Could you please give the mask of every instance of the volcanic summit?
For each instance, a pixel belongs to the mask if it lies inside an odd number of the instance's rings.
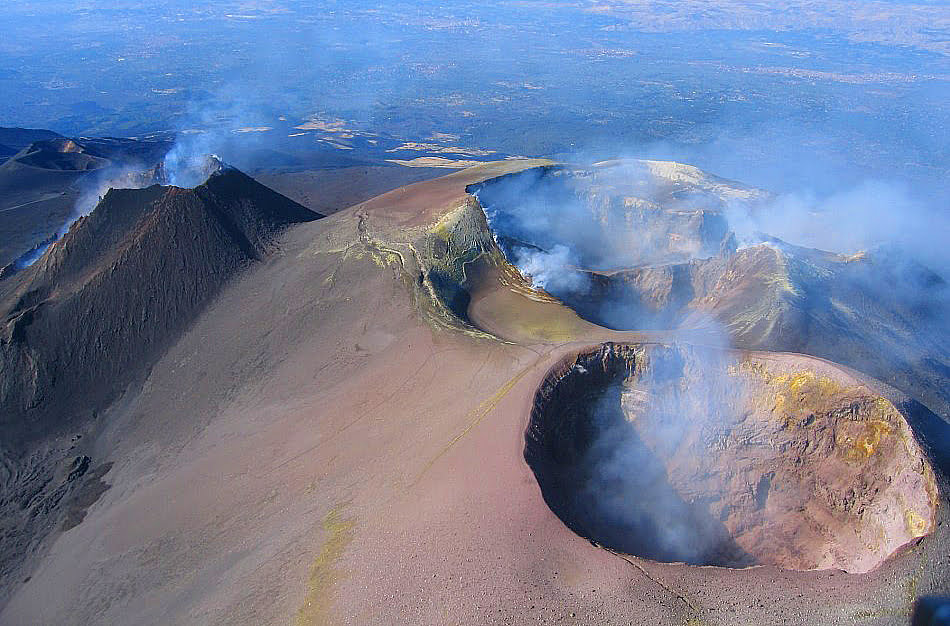
[[[192,189],[159,185],[110,191],[33,265],[2,281],[2,386],[4,516],[2,621],[12,623],[444,623],[718,623],[836,622],[842,614],[872,616],[873,623],[900,623],[915,596],[948,583],[947,426],[940,366],[948,351],[926,333],[941,304],[941,278],[916,265],[890,263],[887,250],[858,255],[808,250],[765,236],[750,241],[736,228],[732,213],[760,210],[770,194],[676,163],[650,162],[577,165],[509,158],[396,189],[323,218],[226,166]],[[909,287],[884,299],[864,280],[886,266]]]

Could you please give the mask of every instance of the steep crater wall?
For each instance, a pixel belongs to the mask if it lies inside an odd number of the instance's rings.
[[[435,309],[432,313],[443,323],[454,326],[478,327],[469,317],[468,310],[473,294],[485,280],[500,280],[513,289],[531,290],[517,269],[509,264],[494,238],[481,206],[475,197],[469,196],[455,209],[446,213],[437,223],[425,229],[413,245],[419,267],[418,286],[424,290]]]
[[[696,261],[712,259],[722,266],[722,260],[736,250],[736,241],[724,214],[727,199],[750,201],[743,189],[723,183],[712,186],[685,182],[675,176],[679,169],[692,170],[679,164],[666,164],[674,170],[657,172],[653,162],[632,161],[586,169],[566,166],[539,168],[489,180],[468,189],[482,204],[496,241],[506,257],[535,288],[553,295],[590,322],[613,329],[662,329],[674,327],[687,304],[705,290],[705,264]]]
[[[608,344],[568,357],[553,368],[538,389],[526,435],[525,457],[535,474],[547,504],[575,532],[612,550],[661,561],[736,567],[764,564],[798,570],[839,568],[851,572],[869,572],[906,544],[933,531],[937,501],[935,478],[901,413],[887,400],[842,375],[809,367],[810,359],[776,355],[759,357],[681,345],[661,346]]]
[[[950,392],[944,382],[950,367],[950,351],[944,332],[950,298],[946,279],[915,261],[913,251],[890,247],[854,254],[854,250],[830,252],[793,245],[762,232],[748,232],[754,216],[775,210],[765,193],[703,173],[686,164],[634,161],[569,167],[535,168],[468,187],[482,204],[498,247],[533,289],[551,295],[589,322],[615,330],[721,329],[733,346],[746,349],[805,353],[846,365],[900,389],[950,422]],[[743,232],[744,245],[739,247],[732,226]]]

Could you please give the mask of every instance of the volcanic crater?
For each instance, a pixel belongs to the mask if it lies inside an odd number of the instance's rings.
[[[771,565],[791,570],[840,569],[850,572],[869,572],[904,545],[932,531],[938,502],[935,476],[900,412],[885,398],[830,364],[800,355],[745,353],[680,344],[646,345],[607,343],[566,357],[547,374],[536,394],[526,435],[525,456],[551,509],[575,532],[614,551],[661,561],[733,567]]]
[[[545,167],[489,180],[469,188],[482,207],[498,250],[539,298],[550,297],[608,333],[583,329],[572,340],[611,342],[572,353],[551,370],[538,388],[526,433],[525,457],[551,510],[575,533],[614,552],[665,562],[738,568],[767,565],[789,570],[842,570],[852,573],[870,572],[906,545],[934,530],[938,500],[935,474],[901,411],[905,409],[892,389],[822,358],[885,377],[879,357],[863,356],[875,337],[835,313],[843,302],[890,327],[907,318],[908,303],[880,297],[872,306],[861,289],[872,266],[863,255],[838,254],[793,246],[760,232],[752,242],[741,245],[727,217],[767,210],[768,194],[675,163],[622,161],[597,164],[591,168]],[[487,299],[477,300],[471,320],[498,320]],[[925,395],[930,386],[925,377],[915,377],[900,390]],[[895,357],[890,366],[901,371],[900,348],[878,346]],[[823,304],[813,295],[832,292],[840,304]],[[737,346],[741,351],[708,346]]]
[[[740,248],[722,211],[725,202],[754,202],[762,195],[675,163],[580,169],[536,160],[496,162],[393,191],[323,219],[227,167],[193,189],[153,186],[163,170],[146,171],[138,189],[113,190],[38,262],[0,284],[9,317],[0,362],[9,382],[0,399],[25,443],[62,434],[30,457],[0,457],[10,478],[8,540],[0,551],[0,621],[54,623],[77,621],[187,621],[216,602],[226,623],[260,623],[288,606],[283,581],[311,577],[299,622],[372,615],[382,622],[444,620],[444,606],[458,606],[457,621],[520,623],[539,617],[526,598],[579,616],[576,623],[831,623],[841,615],[881,616],[880,624],[902,620],[912,598],[946,585],[947,508],[938,506],[938,487],[946,494],[945,426],[894,373],[925,382],[888,340],[927,342],[925,311],[910,319],[895,301],[818,280],[837,272],[878,270],[866,260],[765,242]],[[549,216],[547,223],[514,222],[522,236],[501,222],[508,199],[528,199],[522,217]],[[222,574],[249,585],[260,605],[219,595]],[[47,541],[59,519],[65,528],[46,557],[28,541]],[[470,581],[479,594],[460,603],[455,581]],[[314,507],[323,507],[323,539],[313,536]],[[557,246],[579,233],[591,238],[563,253]],[[846,323],[848,311],[860,311],[868,323]],[[119,541],[102,541],[119,526],[129,531]],[[367,420],[374,407],[385,407],[386,419]],[[847,577],[823,568],[873,574]],[[195,577],[167,576],[194,567]],[[862,363],[858,347],[875,353]],[[299,558],[302,544],[315,559]]]

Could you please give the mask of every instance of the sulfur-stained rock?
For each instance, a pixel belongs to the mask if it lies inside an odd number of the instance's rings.
[[[552,508],[578,533],[613,549],[660,560],[735,566],[768,564],[790,569],[841,569],[851,572],[869,572],[902,546],[933,531],[938,501],[935,476],[905,420],[893,403],[850,375],[827,364],[800,356],[732,352],[679,345],[607,345],[569,357],[550,372],[538,392],[527,437],[526,455]]]

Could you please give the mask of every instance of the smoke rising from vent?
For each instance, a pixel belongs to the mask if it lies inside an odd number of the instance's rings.
[[[18,258],[13,263],[13,268],[18,271],[30,266],[40,259],[53,243],[61,239],[76,221],[92,212],[110,188],[141,188],[157,182],[154,170],[149,170],[145,164],[126,163],[121,165],[111,165],[103,168],[90,175],[83,178],[78,182],[79,194],[68,217],[52,236]]]
[[[622,160],[583,169],[537,170],[488,182],[474,188],[500,246],[507,256],[535,285],[615,328],[675,327],[673,311],[715,289],[713,281],[736,248],[766,244],[781,252],[792,272],[802,254],[794,245],[848,255],[867,251],[878,261],[880,278],[887,272],[898,282],[878,280],[854,266],[849,272],[848,288],[896,293],[907,302],[925,299],[941,304],[948,298],[943,291],[921,293],[919,279],[928,267],[937,274],[930,282],[939,284],[950,268],[950,254],[945,247],[945,234],[950,231],[950,216],[918,201],[906,187],[872,180],[824,196],[806,192],[774,195],[717,178],[690,167],[671,163]],[[591,297],[600,301],[600,310],[592,311]],[[718,265],[709,259],[723,259]]]
[[[670,163],[623,160],[596,165],[590,169],[568,168],[543,169],[490,181],[472,189],[482,204],[497,241],[509,259],[536,288],[543,289],[599,323],[615,328],[669,328],[673,322],[667,310],[688,295],[688,276],[674,268],[678,265],[734,251],[735,240],[724,217],[725,198],[740,206],[749,205],[763,194],[706,176],[691,167]],[[648,297],[639,302],[634,290],[656,290],[661,288],[677,292],[652,300]],[[666,267],[657,271],[647,271],[652,267]]]
[[[925,213],[895,186],[872,182],[820,198],[803,194],[770,195],[677,164],[646,164],[635,167],[596,165],[588,169],[556,168],[496,179],[473,189],[508,260],[536,287],[552,294],[590,321],[613,328],[666,330],[692,344],[808,353],[841,362],[896,385],[942,410],[948,406],[940,374],[950,365],[946,316],[948,297],[945,280],[913,259],[926,256],[941,268],[937,237],[922,234]],[[576,399],[556,418],[581,422],[558,432],[574,432],[584,457],[567,465],[579,484],[558,487],[572,492],[565,517],[575,530],[617,550],[660,560],[738,566],[762,562],[737,543],[736,534],[745,535],[743,546],[759,546],[773,521],[797,529],[799,502],[822,478],[797,473],[794,458],[783,458],[784,451],[811,450],[831,422],[812,430],[804,412],[801,432],[787,426],[771,394],[786,398],[781,376],[744,371],[732,353],[672,347],[652,350],[647,367],[609,382],[577,382]],[[794,563],[805,569],[845,565],[857,572],[876,565],[881,555],[852,553],[826,537],[803,542],[817,549],[804,556],[776,551],[772,562]],[[806,375],[797,384],[818,386],[788,395],[804,405],[828,392]],[[894,517],[886,514],[879,520],[866,518],[870,535]],[[793,242],[848,254],[798,247],[770,236],[777,233]],[[801,494],[781,490],[792,479],[801,481]],[[744,463],[751,456],[762,456],[752,472]],[[868,421],[837,423],[842,432]],[[585,365],[576,371],[579,381],[586,377]],[[869,255],[850,254],[873,245]]]
[[[162,165],[161,171],[167,184],[183,188],[193,188],[205,182],[210,174],[217,169],[218,158],[210,150],[211,143],[203,135],[196,139],[192,135],[185,139],[179,139],[165,156]]]
[[[229,83],[203,98],[191,102],[188,111],[177,121],[175,143],[166,155],[163,164],[168,184],[189,188],[204,183],[206,160],[210,154],[240,168],[251,169],[270,156],[268,149],[275,139],[269,126],[280,114],[276,109],[282,99],[277,90],[237,81]],[[250,129],[260,132],[244,132]]]
[[[674,185],[651,174],[649,164],[627,160],[599,167],[592,172],[581,170],[539,170],[495,180],[477,187],[474,192],[482,203],[493,230],[500,235],[502,248],[530,246],[550,252],[556,244],[568,248],[569,253],[557,255],[550,261],[569,260],[579,268],[608,271],[664,262],[683,261],[716,253],[726,233],[725,223],[716,213],[722,206],[722,201],[712,195],[688,194]],[[704,237],[703,242],[676,237],[678,229],[691,230]],[[654,217],[663,210],[669,212],[669,219],[659,220]],[[710,212],[694,216],[679,212]]]
[[[754,561],[734,544],[721,520],[711,517],[705,507],[708,501],[729,499],[718,480],[712,491],[690,493],[684,490],[685,477],[670,475],[669,468],[683,451],[704,456],[717,454],[715,442],[724,440],[737,420],[738,399],[742,394],[741,382],[725,373],[737,363],[725,352],[705,351],[689,363],[675,350],[651,355],[649,367],[634,385],[611,383],[593,407],[591,419],[595,434],[584,462],[589,472],[581,496],[590,508],[590,518],[600,526],[595,530],[605,543],[624,552],[666,561],[735,566],[751,565]],[[685,366],[702,372],[702,376],[685,378]]]
[[[790,569],[840,568],[850,572],[868,572],[901,546],[932,530],[936,501],[933,495],[934,475],[909,437],[907,424],[891,404],[816,360],[789,355],[761,356],[676,342],[647,346],[610,344],[570,357],[552,369],[538,393],[526,438],[525,456],[537,476],[547,503],[569,526],[584,537],[620,552],[657,560],[737,567],[764,563]]]
[[[51,245],[62,238],[77,220],[91,213],[110,189],[139,189],[155,184],[192,188],[205,182],[211,174],[225,167],[215,155],[203,151],[211,144],[206,141],[181,140],[176,142],[166,154],[162,162],[154,166],[131,162],[106,167],[79,181],[80,193],[70,214],[55,234],[15,260],[12,269],[19,271],[35,263],[48,250]]]
[[[110,188],[140,188],[155,184],[192,188],[204,183],[211,174],[224,166],[216,155],[222,150],[245,156],[268,141],[259,137],[250,137],[237,132],[242,128],[253,125],[268,115],[261,101],[244,97],[241,86],[233,85],[206,99],[193,103],[191,112],[184,117],[174,143],[159,163],[142,163],[132,160],[116,162],[80,179],[78,183],[80,193],[71,213],[54,235],[13,261],[12,268],[17,271],[36,263],[55,241],[61,239],[78,219],[90,213]]]
[[[950,213],[927,205],[903,184],[879,180],[864,180],[855,185],[820,195],[810,191],[782,194],[756,207],[730,205],[727,211],[729,223],[742,243],[757,243],[765,233],[796,245],[849,254],[881,248],[899,248],[907,255],[946,276],[950,267],[950,252],[945,244],[950,230]]]
[[[542,250],[534,247],[520,246],[513,246],[511,250],[514,263],[525,277],[529,279],[535,287],[553,293],[570,292],[580,294],[586,293],[590,286],[588,276],[576,270],[578,262],[571,249],[562,244],[554,244],[550,250]]]

